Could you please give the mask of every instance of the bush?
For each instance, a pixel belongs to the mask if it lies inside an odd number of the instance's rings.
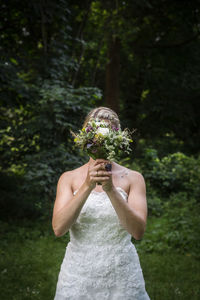
[[[0,172],[0,181],[1,195],[0,199],[1,213],[1,219],[3,220],[20,219],[26,217],[30,219],[36,218],[41,215],[40,204],[41,200],[38,194],[37,198],[32,190],[27,193],[24,189],[24,185],[26,184],[24,177],[22,175],[4,172]]]
[[[141,242],[136,243],[143,251],[150,252],[154,251],[160,253],[173,250],[179,253],[185,253],[199,257],[199,253],[200,241],[198,233],[200,225],[199,215],[200,211],[200,161],[200,157],[194,158],[179,152],[175,153],[159,158],[155,149],[145,149],[142,158],[136,159],[132,165],[127,163],[131,161],[126,161],[126,166],[139,171],[144,175],[147,187],[147,197],[148,205],[149,223],[145,237]]]
[[[199,233],[200,219],[199,221],[200,205],[196,204],[196,200],[192,198],[188,198],[188,193],[182,192],[172,194],[168,201],[162,204],[162,214],[160,217],[156,217],[150,216],[147,223],[147,229],[145,233],[144,239],[135,243],[140,250],[140,251],[147,252],[168,253],[171,251],[175,251],[176,253],[185,254],[194,256],[198,258],[200,257],[199,250],[200,244]]]
[[[167,155],[160,159],[157,154],[157,151],[154,149],[149,149],[147,148],[144,152],[144,154],[142,158],[139,162],[143,171],[144,175],[146,179],[150,184],[153,187],[160,192],[162,196],[169,196],[172,192],[181,191],[179,190],[188,192],[192,196],[198,199],[200,195],[200,184],[199,186],[200,178],[200,155],[197,159],[190,155],[190,157],[184,154],[179,152]]]

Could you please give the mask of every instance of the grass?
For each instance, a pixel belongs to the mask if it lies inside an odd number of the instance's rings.
[[[173,253],[164,255],[166,253],[160,254],[152,253],[144,256],[140,256],[140,259],[143,271],[146,284],[146,289],[149,295],[152,300],[187,300],[191,299],[195,300],[199,300],[200,291],[199,282],[199,262],[192,257]]]
[[[28,221],[23,224],[15,224],[1,223],[1,230],[4,235],[1,244],[1,254],[0,258],[1,274],[0,300],[30,300],[34,299],[47,300],[53,299],[55,291],[58,273],[65,251],[68,240],[68,236],[60,238],[55,238],[50,228],[50,224],[34,223]],[[146,284],[146,288],[151,300],[189,300],[187,299],[199,300],[200,289],[199,286],[199,275],[200,265],[199,261],[190,255],[178,254],[174,252],[168,253],[146,253],[139,248],[138,252]]]

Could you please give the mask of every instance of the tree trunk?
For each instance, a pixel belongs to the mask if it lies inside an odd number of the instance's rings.
[[[108,62],[106,66],[106,77],[105,98],[105,105],[113,110],[118,113],[119,111],[119,81],[120,61],[120,39],[118,38],[112,38],[111,42],[109,46],[108,55]]]

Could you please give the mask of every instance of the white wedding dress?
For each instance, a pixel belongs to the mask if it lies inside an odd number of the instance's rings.
[[[137,252],[131,241],[131,236],[122,226],[109,198],[105,192],[100,192],[92,191],[85,203],[75,223],[70,230],[70,241],[67,246],[65,256],[62,263],[58,279],[56,292],[54,300],[150,300],[145,288],[145,284]],[[127,200],[127,194],[121,187],[117,187],[125,202]]]

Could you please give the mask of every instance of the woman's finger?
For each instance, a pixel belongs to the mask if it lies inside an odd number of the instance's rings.
[[[94,170],[90,172],[90,176],[97,177],[102,177],[106,176],[110,177],[112,174],[112,172],[99,170]]]
[[[92,179],[96,182],[108,181],[110,178],[109,176],[104,176],[106,177],[92,177]]]
[[[111,176],[112,172],[107,171],[103,171],[100,169],[101,170],[97,170],[97,176]]]
[[[106,170],[106,164],[108,163],[101,163],[99,164],[95,166],[94,166],[93,170]]]

